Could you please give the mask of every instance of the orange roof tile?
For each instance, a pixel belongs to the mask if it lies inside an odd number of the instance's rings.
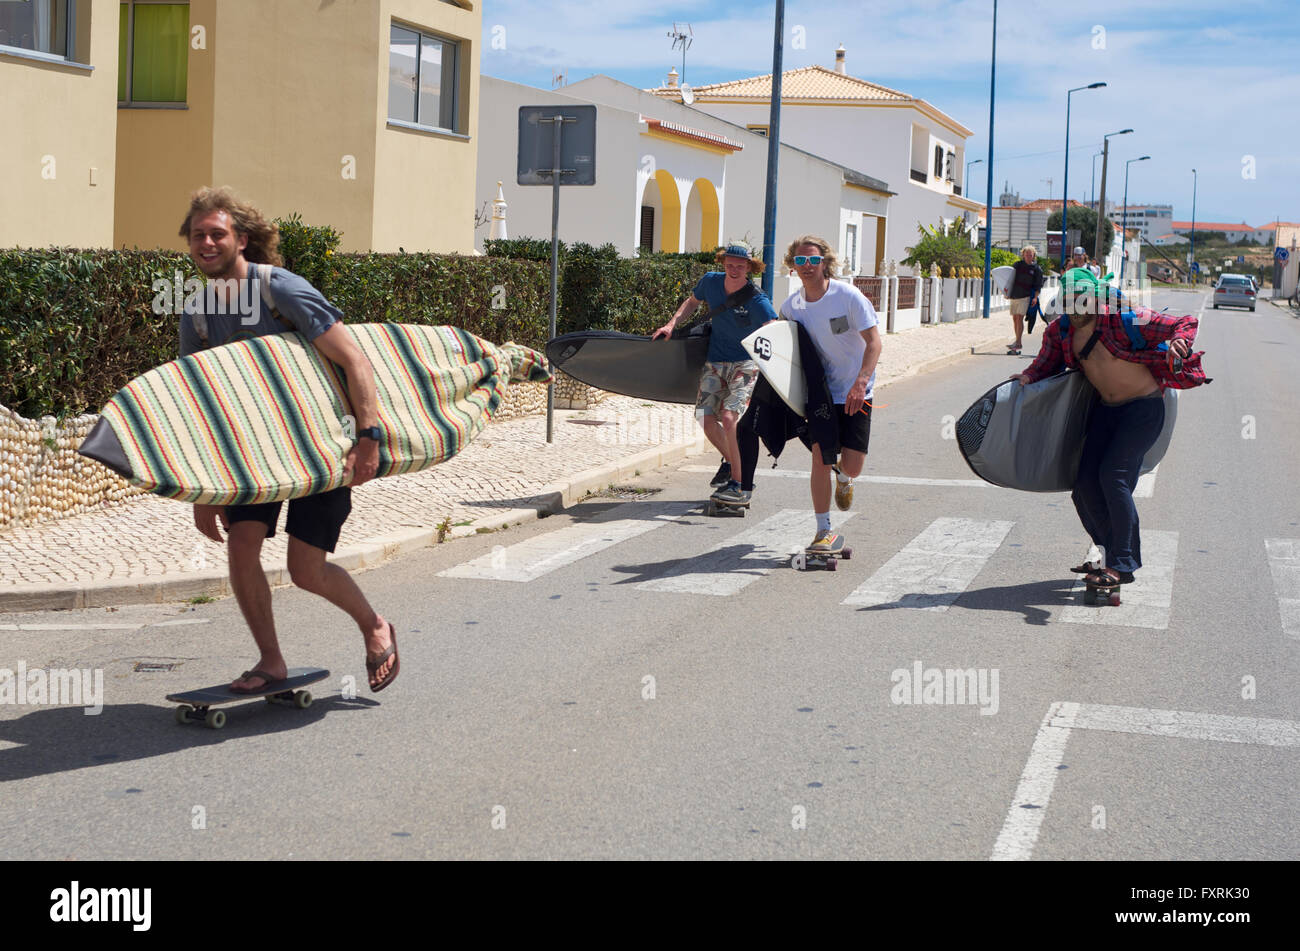
[[[652,129],[668,134],[695,141],[701,142],[734,151],[739,151],[743,149],[743,144],[720,135],[695,129],[680,124],[642,116],[644,122]]]

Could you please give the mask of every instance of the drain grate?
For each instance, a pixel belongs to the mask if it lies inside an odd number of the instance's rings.
[[[133,667],[133,672],[168,672],[173,670],[180,666],[179,663],[145,662],[136,662]]]
[[[598,492],[592,493],[592,497],[601,498],[612,498],[624,500],[635,500],[647,498],[659,493],[662,489],[654,488],[647,488],[632,486],[611,486]]]

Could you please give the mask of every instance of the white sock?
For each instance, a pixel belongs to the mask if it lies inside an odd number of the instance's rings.
[[[843,472],[836,470],[836,479],[841,484],[852,484],[853,478],[844,474]]]
[[[817,528],[818,532],[824,531],[828,532],[831,530],[830,513],[827,512],[823,513],[816,513]]]

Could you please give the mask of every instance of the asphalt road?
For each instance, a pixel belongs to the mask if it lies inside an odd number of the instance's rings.
[[[1256,313],[1207,311],[1198,342],[1215,383],[1184,394],[1173,444],[1140,508],[1147,565],[1121,608],[1082,608],[1069,571],[1088,547],[1067,495],[1027,495],[974,483],[951,438],[951,422],[985,389],[1027,364],[1041,337],[1029,337],[1024,358],[982,354],[880,391],[867,472],[841,528],[855,551],[836,573],[794,570],[789,553],[813,538],[805,451],[796,444],[762,475],[747,519],[705,518],[700,511],[713,456],[635,480],[655,492],[637,500],[596,499],[539,522],[428,549],[359,577],[365,592],[398,625],[402,672],[394,687],[372,698],[365,686],[361,639],[346,618],[316,598],[288,589],[274,596],[289,664],[332,669],[310,710],[236,704],[223,731],[175,724],[164,694],[227,680],[249,665],[252,645],[232,601],[0,617],[0,625],[54,625],[63,629],[4,629],[0,666],[102,669],[105,707],[96,717],[70,706],[0,704],[0,833],[10,854],[38,858],[568,858],[1243,859],[1300,858],[1300,552],[1266,540],[1300,539],[1296,461],[1300,456],[1300,325],[1267,305]],[[1154,304],[1196,314],[1205,295],[1166,292]],[[952,672],[946,690],[921,690],[933,669]],[[139,661],[178,665],[168,672],[135,671]],[[899,702],[920,669],[914,703]]]

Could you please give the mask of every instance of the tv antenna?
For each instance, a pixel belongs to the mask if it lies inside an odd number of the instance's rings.
[[[552,82],[552,89],[554,89],[567,85],[567,70],[553,73]]]
[[[672,46],[676,50],[680,45],[682,52],[682,65],[680,82],[685,83],[685,70],[686,52],[693,42],[693,31],[689,23],[679,25],[674,21],[673,30],[667,35],[674,40]]]

